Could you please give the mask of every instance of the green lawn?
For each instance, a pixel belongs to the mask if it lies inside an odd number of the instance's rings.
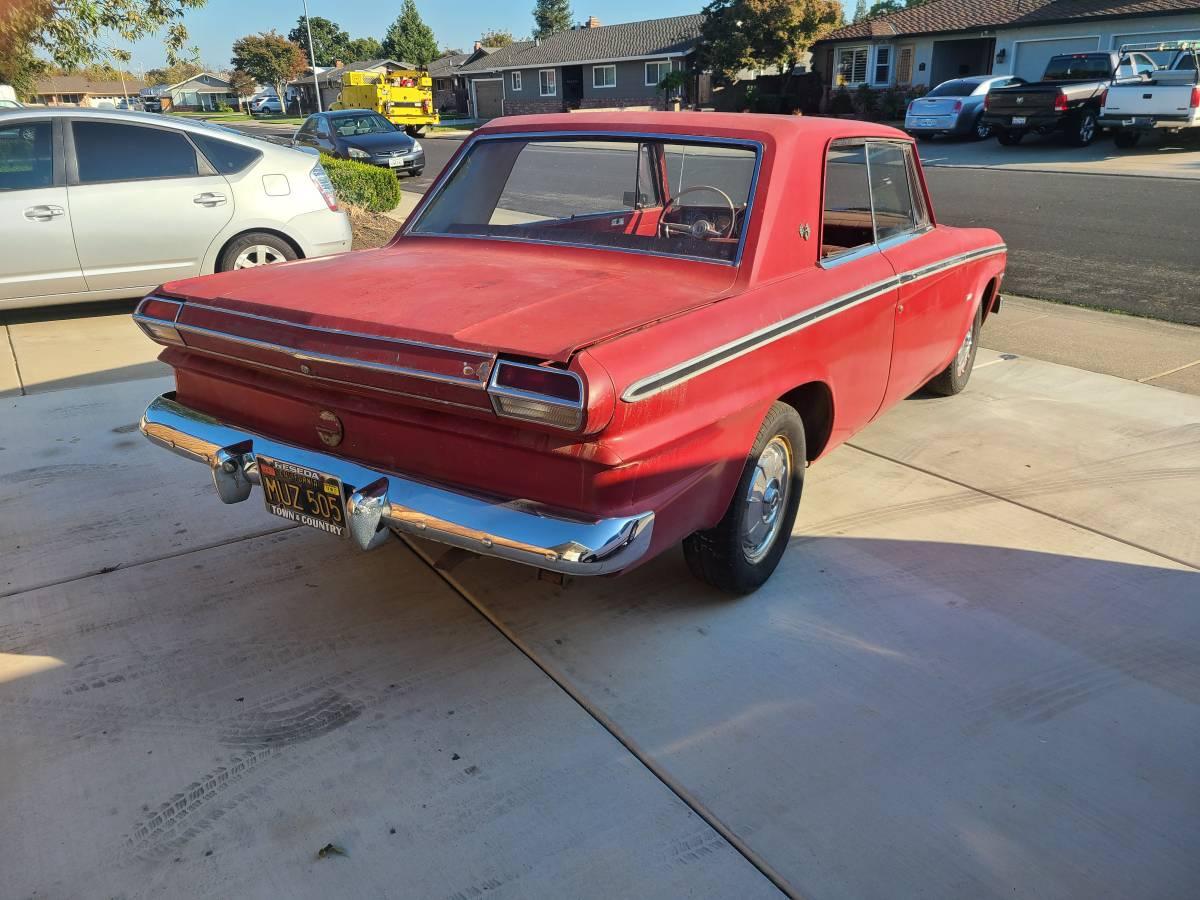
[[[202,119],[206,121],[219,122],[237,122],[260,121],[281,124],[289,124],[300,125],[305,121],[305,117],[280,115],[252,116],[246,113],[232,112],[173,112],[169,113],[181,117]]]

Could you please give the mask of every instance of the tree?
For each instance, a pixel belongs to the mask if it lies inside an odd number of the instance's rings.
[[[492,28],[482,34],[479,40],[482,46],[491,47],[502,47],[510,45],[514,43],[515,39],[511,31],[501,28]]]
[[[572,27],[573,17],[569,0],[537,0],[535,8],[532,12],[535,22],[534,37],[538,39],[544,38],[559,32],[567,31]]]
[[[855,24],[863,22],[867,19],[869,14],[868,7],[866,0],[857,0],[852,20]]]
[[[205,0],[26,0],[0,3],[0,81],[25,90],[45,68],[46,60],[69,71],[102,60],[128,62],[129,52],[113,48],[113,44],[127,44],[164,31],[162,39],[169,63],[175,62],[187,42],[187,31],[181,20],[186,10],[203,7]]]
[[[382,45],[384,57],[400,61],[404,61],[423,68],[438,55],[438,47],[432,29],[423,22],[413,0],[404,0],[400,14],[388,29]]]
[[[349,34],[332,21],[322,17],[312,17],[306,21],[311,27],[312,44],[316,59],[309,61],[310,65],[326,67],[333,66],[336,60],[346,60],[349,55],[348,51],[350,40]],[[309,45],[305,16],[301,15],[298,19],[296,27],[289,32],[288,39],[300,47],[307,57]]]
[[[372,60],[382,58],[384,54],[382,44],[376,39],[371,37],[353,39],[348,43],[344,60],[348,62]]]
[[[146,70],[146,80],[151,84],[161,84],[174,85],[200,74],[205,70],[201,65],[193,61],[182,61],[160,68]]]
[[[282,104],[286,95],[287,82],[293,80],[303,72],[307,65],[306,58],[299,47],[272,29],[256,35],[247,35],[234,42],[231,63],[235,69],[243,71],[257,82],[274,86]]]
[[[713,0],[703,10],[699,50],[700,63],[728,82],[735,81],[737,73],[744,69],[761,69],[775,66],[785,74],[784,92],[801,54],[825,33],[843,24],[841,5],[837,0]]]
[[[878,0],[878,2],[873,3],[866,17],[868,21],[874,19],[899,11],[912,4],[907,4],[901,0]]]
[[[240,69],[235,69],[229,74],[230,89],[238,98],[240,108],[242,107],[244,98],[256,93],[258,86],[257,80],[248,73]]]

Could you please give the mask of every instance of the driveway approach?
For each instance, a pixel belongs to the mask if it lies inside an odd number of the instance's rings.
[[[912,398],[811,470],[792,546],[775,578],[755,596],[731,601],[690,581],[677,553],[622,578],[548,585],[526,569],[428,545],[390,544],[372,555],[266,515],[256,493],[243,506],[222,507],[202,470],[151,447],[133,429],[142,405],[170,382],[152,379],[0,399],[5,426],[0,457],[0,845],[6,849],[6,892],[14,896],[769,897],[1194,897],[1200,887],[1200,539],[1200,398],[1073,369],[981,351],[972,385],[956,399]]]

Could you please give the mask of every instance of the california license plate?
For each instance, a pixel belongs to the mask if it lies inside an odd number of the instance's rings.
[[[389,159],[388,164],[392,167],[401,167],[406,163],[402,159],[393,157]]]
[[[920,118],[917,123],[919,127],[934,127],[936,124],[935,120],[931,118]]]
[[[1011,120],[1011,125],[1022,125],[1026,124],[1027,117],[1021,116],[1013,116]]]
[[[347,536],[345,506],[342,482],[336,477],[291,463],[258,456],[258,471],[266,508],[271,514],[341,537]]]

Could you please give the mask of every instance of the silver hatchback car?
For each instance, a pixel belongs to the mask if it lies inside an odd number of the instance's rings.
[[[145,113],[64,108],[27,108],[0,113],[0,309],[139,296],[166,281],[292,259],[325,255],[350,249],[352,228],[316,155],[272,144],[221,127]]]

